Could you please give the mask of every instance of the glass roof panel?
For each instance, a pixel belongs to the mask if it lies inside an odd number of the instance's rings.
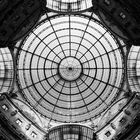
[[[13,65],[13,61],[11,53],[8,48],[0,48],[0,93],[9,92],[11,89],[13,81],[14,72]]]
[[[72,124],[68,125],[62,125],[52,128],[49,132],[47,136],[47,139],[50,140],[80,140],[78,139],[83,140],[91,140],[95,139],[96,136],[91,128],[85,126],[79,125]]]
[[[127,66],[128,72],[128,78],[129,84],[131,88],[131,90],[135,92],[139,92],[140,90],[140,77],[139,79],[140,75],[140,69],[139,71],[140,63],[140,47],[138,46],[132,46],[130,50],[130,52],[128,58],[128,66],[127,64],[128,68]]]
[[[46,0],[46,7],[53,10],[63,12],[75,12],[85,10],[92,7],[92,0]]]

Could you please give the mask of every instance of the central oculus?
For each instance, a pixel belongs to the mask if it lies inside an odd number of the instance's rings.
[[[79,60],[73,57],[67,57],[63,59],[62,60],[59,65],[59,73],[61,77],[65,80],[69,81],[73,81],[79,78],[82,72],[82,66]]]

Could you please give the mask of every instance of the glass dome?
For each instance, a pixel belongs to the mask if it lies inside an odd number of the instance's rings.
[[[124,75],[124,67],[123,56],[121,46],[117,40],[99,21],[93,18],[93,12],[90,17],[86,16],[73,15],[69,15],[62,16],[58,15],[51,17],[48,21],[47,19],[40,23],[23,41],[18,52],[17,67],[17,77],[20,90],[29,104],[37,111],[44,116],[52,120],[60,122],[75,123],[93,119],[102,113],[116,98],[116,97],[122,89],[121,87]]]

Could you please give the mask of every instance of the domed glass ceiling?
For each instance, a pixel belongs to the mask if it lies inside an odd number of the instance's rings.
[[[14,119],[9,119],[10,124],[18,130],[20,135],[23,134],[28,137],[29,135],[38,140],[39,132],[44,133],[40,139],[49,137],[49,139],[56,139],[75,140],[86,139],[88,140],[96,138],[95,132],[98,138],[106,140],[108,138],[112,139],[118,135],[119,135],[123,128],[129,126],[133,123],[133,118],[135,122],[137,112],[132,111],[133,103],[130,98],[133,95],[138,94],[140,87],[139,73],[139,65],[140,51],[138,46],[126,46],[127,42],[126,42],[107,29],[108,28],[103,22],[97,12],[95,15],[91,0],[47,0],[46,9],[43,9],[41,17],[32,30],[29,31],[27,36],[22,37],[19,41],[10,44],[9,48],[0,48],[0,97],[8,97],[8,99],[3,98],[3,102],[1,102],[3,112],[1,113],[7,116],[10,115]],[[119,124],[127,115],[128,119],[126,125],[120,127]],[[15,119],[17,119],[24,123],[19,130],[19,126]],[[14,116],[12,116],[13,110],[18,110]],[[10,110],[8,112],[4,111],[8,109]],[[35,131],[31,129],[35,127]],[[11,94],[6,95],[7,92]],[[34,133],[29,134],[31,131]],[[28,123],[26,127],[25,123]]]
[[[121,47],[117,40],[115,38],[99,21],[93,18],[93,12],[90,17],[82,15],[56,15],[42,21],[23,41],[18,52],[17,67],[17,77],[20,90],[29,104],[37,111],[51,120],[62,122],[82,122],[86,120],[91,120],[102,113],[115,99],[115,98],[122,89],[121,87],[124,73],[124,65]]]

